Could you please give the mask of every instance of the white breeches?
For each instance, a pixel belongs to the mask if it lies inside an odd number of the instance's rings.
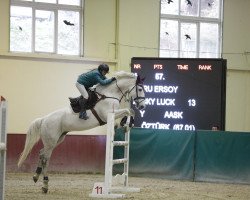
[[[84,98],[87,99],[89,98],[88,92],[86,91],[85,86],[77,82],[76,81],[76,86],[79,91]]]

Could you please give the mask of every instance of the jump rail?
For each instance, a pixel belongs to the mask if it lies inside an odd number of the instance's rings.
[[[106,147],[105,170],[105,182],[99,182],[95,183],[92,192],[89,196],[96,198],[124,198],[126,194],[119,194],[113,192],[140,192],[140,188],[135,188],[129,187],[128,183],[129,161],[129,152],[130,130],[130,117],[128,117],[125,126],[125,141],[114,141],[114,137],[115,131],[114,132],[115,120],[115,113],[108,113],[107,128],[106,143]],[[114,146],[124,146],[124,158],[120,159],[113,159],[113,150]],[[113,177],[113,165],[118,164],[124,163],[124,169],[123,174],[117,174]]]
[[[0,98],[0,200],[4,200],[4,195],[5,177],[6,159],[6,151],[7,137],[6,130],[7,112],[7,103],[3,97],[1,95]]]

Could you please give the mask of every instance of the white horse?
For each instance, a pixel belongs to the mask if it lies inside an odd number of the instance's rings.
[[[106,86],[98,85],[96,87],[96,92],[105,95],[106,97],[95,105],[94,109],[98,116],[96,117],[89,109],[87,112],[89,119],[85,120],[79,119],[78,114],[74,113],[70,107],[64,108],[51,113],[44,117],[34,120],[30,126],[27,133],[24,150],[22,152],[18,162],[18,167],[20,167],[25,160],[35,144],[41,139],[43,143],[43,147],[40,151],[39,156],[39,160],[35,175],[33,177],[34,182],[36,182],[42,172],[44,177],[42,190],[46,194],[48,190],[48,179],[47,168],[52,152],[56,146],[62,142],[69,131],[80,131],[90,129],[101,125],[100,120],[106,122],[107,120],[107,114],[114,111],[116,119],[121,118],[127,115],[134,115],[133,110],[128,108],[120,109],[120,104],[122,99],[128,100],[132,99],[136,104],[136,107],[141,110],[145,108],[145,95],[142,80],[139,76],[135,76],[134,74],[125,72],[117,72],[116,75],[117,80]]]

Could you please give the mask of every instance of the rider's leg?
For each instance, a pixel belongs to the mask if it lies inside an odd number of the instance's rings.
[[[80,120],[81,119],[86,119],[84,120],[88,119],[87,113],[86,110],[86,105],[87,99],[83,98],[81,98],[80,100],[79,98],[79,103],[81,107],[81,109],[79,115]]]
[[[79,100],[79,101],[81,108],[79,115],[79,118],[87,120],[85,119],[88,119],[88,116],[87,115],[85,106],[89,96],[88,97],[88,93],[84,85],[82,85],[77,82],[76,85],[77,88],[83,97],[83,98]]]

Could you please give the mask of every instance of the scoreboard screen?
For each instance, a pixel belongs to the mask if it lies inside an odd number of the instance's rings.
[[[135,109],[135,127],[145,128],[179,130],[210,130],[214,129],[225,130],[225,112],[226,90],[226,60],[222,59],[210,59],[158,58],[153,58],[133,57],[131,63],[131,71],[136,74],[145,77],[144,86],[146,98],[145,101],[146,105],[146,109],[141,111]]]

